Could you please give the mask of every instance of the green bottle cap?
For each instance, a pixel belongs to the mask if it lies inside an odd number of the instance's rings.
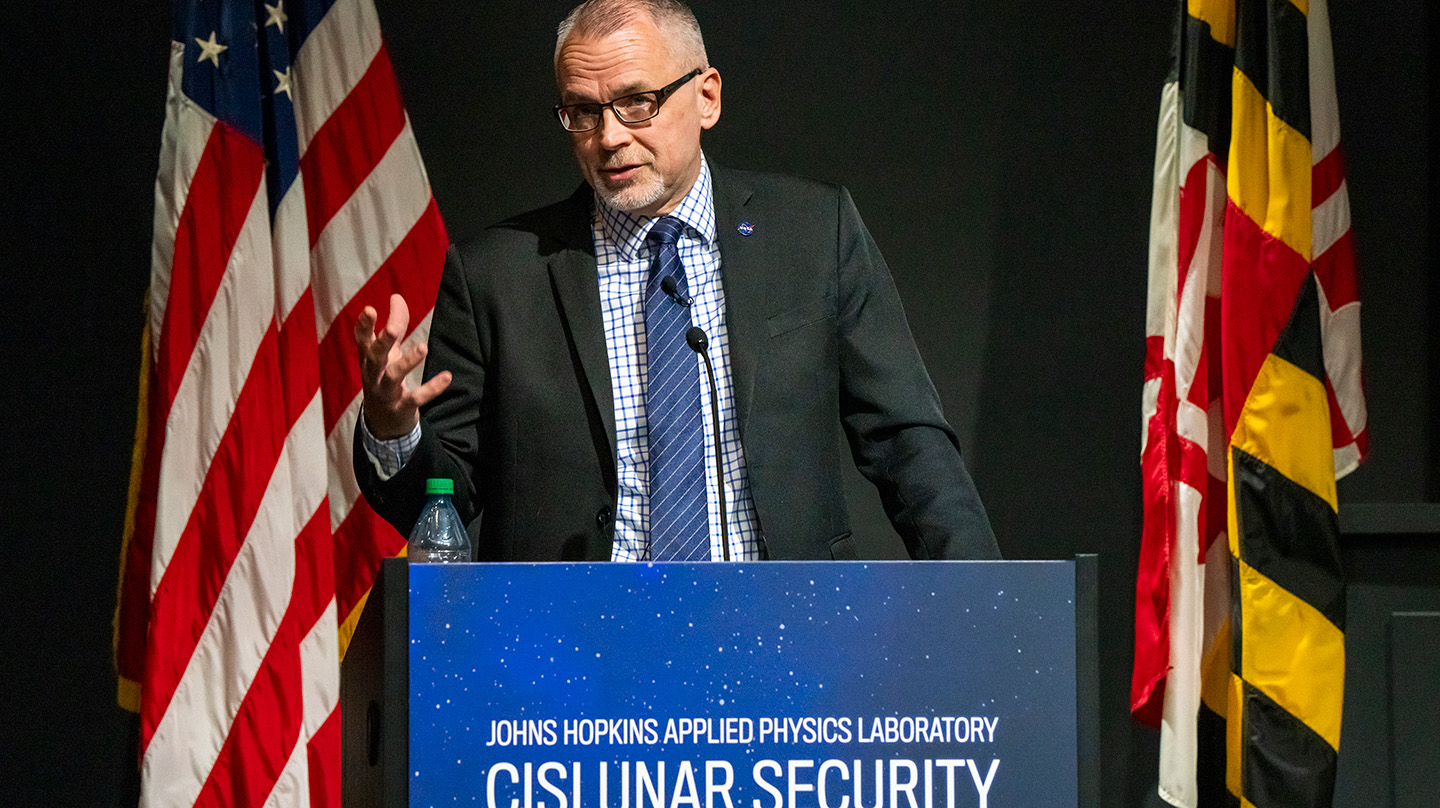
[[[429,478],[426,482],[426,496],[440,494],[453,495],[454,491],[454,485],[453,480],[446,478]]]

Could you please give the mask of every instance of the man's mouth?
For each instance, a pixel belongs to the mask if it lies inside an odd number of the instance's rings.
[[[623,181],[632,178],[642,166],[639,164],[627,164],[622,166],[612,167],[604,167],[599,170],[601,174],[607,181]]]

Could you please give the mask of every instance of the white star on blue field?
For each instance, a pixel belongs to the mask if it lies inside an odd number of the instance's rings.
[[[538,760],[579,761],[585,766],[630,759],[731,760],[744,773],[757,758],[985,757],[1026,754],[1037,737],[1056,732],[1055,716],[1075,716],[1073,567],[1046,563],[967,564],[764,562],[748,564],[558,564],[416,565],[411,567],[410,751],[413,799],[422,781],[454,778],[468,789],[484,787],[484,772],[493,761]],[[749,744],[708,744],[704,738],[666,745],[566,745],[562,724],[583,719],[656,719],[662,735],[668,719],[845,717],[851,724],[848,744],[753,739]],[[861,742],[873,719],[889,717],[999,717],[992,740],[944,745],[926,737],[891,745]],[[490,745],[493,721],[542,722],[554,720],[555,743]]]

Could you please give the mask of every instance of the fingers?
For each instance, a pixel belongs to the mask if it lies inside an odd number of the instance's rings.
[[[393,344],[404,336],[407,332],[409,320],[408,306],[400,294],[392,294],[389,301],[390,307],[386,325],[381,338],[388,338],[388,344]]]
[[[354,334],[356,343],[363,356],[368,353],[372,359],[378,359],[388,354],[392,348],[407,332],[409,320],[408,306],[400,294],[391,294],[389,301],[389,312],[385,327],[377,333],[374,328],[378,319],[378,314],[373,306],[365,306],[357,320]]]
[[[355,326],[355,341],[360,350],[362,384],[368,396],[377,396],[392,407],[408,402],[410,392],[405,380],[424,360],[428,352],[426,344],[421,342],[407,346],[402,342],[408,329],[409,317],[408,307],[401,295],[392,293],[389,300],[390,307],[385,327],[377,332],[375,328],[379,315],[373,307],[367,306],[362,309]],[[426,401],[448,386],[447,382],[428,394]]]
[[[403,384],[405,378],[417,367],[423,362],[428,352],[428,346],[424,343],[418,343],[407,348],[401,347],[392,348],[387,358],[382,373],[386,381],[399,385]]]
[[[384,327],[376,332],[378,314],[374,307],[365,306],[356,320],[354,336],[359,352],[363,393],[363,410],[366,423],[377,437],[386,438],[398,437],[411,431],[418,420],[418,408],[449,387],[452,375],[447,372],[414,389],[410,389],[405,379],[427,356],[427,346],[422,342],[406,347],[401,342],[408,330],[409,322],[408,306],[400,294],[392,294],[389,299],[389,312]]]
[[[365,306],[357,320],[354,331],[354,339],[362,355],[368,351],[375,338],[374,329],[378,314],[372,306]]]
[[[414,390],[411,397],[417,407],[424,405],[448,388],[453,378],[449,371],[442,371],[424,384]]]
[[[359,354],[362,387],[367,397],[373,395],[383,378],[389,350],[388,346],[380,345],[374,330],[378,315],[373,307],[365,306],[357,320],[354,335]]]

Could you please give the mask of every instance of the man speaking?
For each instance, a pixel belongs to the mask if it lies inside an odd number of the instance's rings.
[[[706,161],[700,135],[721,118],[721,76],[709,64],[698,24],[688,8],[672,0],[592,0],[576,8],[559,27],[555,60],[558,123],[567,131],[585,183],[568,199],[489,228],[476,239],[451,248],[433,315],[425,383],[412,389],[403,378],[426,357],[426,346],[401,349],[409,312],[400,296],[391,297],[388,321],[377,334],[377,312],[367,306],[356,326],[365,394],[353,461],[361,487],[374,510],[407,534],[422,507],[427,477],[456,480],[456,506],[468,521],[480,517],[477,560],[731,560],[856,558],[843,492],[843,463],[852,462],[876,487],[893,525],[913,558],[997,559],[995,538],[912,338],[887,267],[844,188],[794,178],[730,170]]]

